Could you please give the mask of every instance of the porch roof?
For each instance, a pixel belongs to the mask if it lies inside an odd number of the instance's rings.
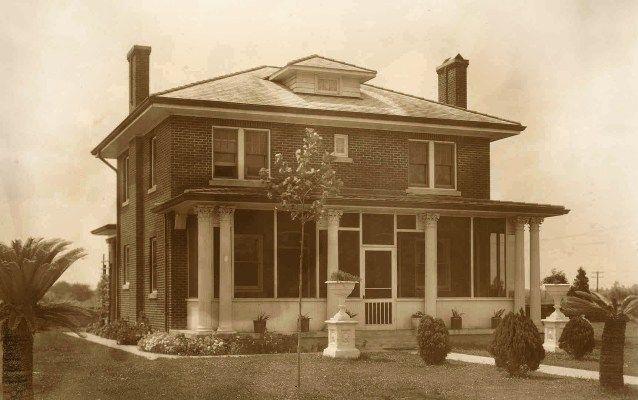
[[[475,213],[496,214],[506,216],[538,216],[547,217],[563,215],[569,212],[564,206],[495,200],[470,198],[458,196],[409,194],[399,190],[365,189],[343,189],[340,195],[328,199],[326,204],[331,206],[371,208],[392,208],[434,211],[445,213],[471,214]],[[265,189],[261,187],[216,186],[196,189],[187,189],[182,193],[164,202],[157,204],[151,211],[160,213],[173,210],[184,211],[190,209],[194,204],[209,203],[259,203],[269,205],[274,205],[274,201],[267,198]]]

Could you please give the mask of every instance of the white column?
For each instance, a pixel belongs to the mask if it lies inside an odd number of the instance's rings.
[[[541,315],[541,302],[540,279],[540,253],[539,234],[540,226],[544,219],[535,217],[530,219],[529,223],[530,235],[530,317],[537,327],[542,330]]]
[[[327,279],[331,281],[331,274],[339,269],[338,252],[338,230],[340,219],[342,215],[342,211],[338,210],[327,210],[325,214],[327,221]]]
[[[514,312],[518,313],[520,309],[525,310],[525,276],[524,253],[524,227],[528,218],[518,217],[514,219],[515,235],[515,276],[514,299]]]
[[[224,206],[218,207],[220,230],[220,247],[219,286],[219,321],[217,333],[234,333],[232,325],[232,298],[233,294],[232,267],[232,245],[233,225],[234,207]]]
[[[425,280],[424,284],[425,292],[425,314],[436,317],[436,308],[438,284],[437,269],[437,230],[439,215],[434,213],[426,213],[419,216],[424,227],[425,235]]]
[[[214,295],[213,242],[213,227],[214,207],[208,206],[197,206],[195,210],[198,222],[197,226],[198,268],[198,321],[197,330],[203,332],[212,332],[213,327],[212,302]]]

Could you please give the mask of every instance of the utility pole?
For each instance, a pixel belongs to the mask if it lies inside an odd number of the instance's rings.
[[[599,270],[591,272],[596,275],[596,292],[598,292],[599,288],[599,277],[602,276],[603,272],[604,271],[598,271]]]

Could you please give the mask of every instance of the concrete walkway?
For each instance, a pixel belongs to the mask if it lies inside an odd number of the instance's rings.
[[[542,364],[537,371],[543,373],[553,375],[576,378],[597,380],[599,379],[599,375],[598,371],[585,370],[579,369],[556,366]],[[459,353],[449,353],[446,359],[451,360],[490,365],[494,365],[495,363],[494,359],[490,357],[471,355]],[[638,377],[634,376],[624,375],[624,380],[625,384],[634,385],[638,385]]]

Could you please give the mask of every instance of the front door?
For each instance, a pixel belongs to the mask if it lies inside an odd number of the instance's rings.
[[[394,287],[395,275],[394,271],[395,259],[393,249],[364,249],[364,314],[364,322],[366,326],[372,328],[377,327],[383,329],[387,329],[393,327],[394,323]]]

